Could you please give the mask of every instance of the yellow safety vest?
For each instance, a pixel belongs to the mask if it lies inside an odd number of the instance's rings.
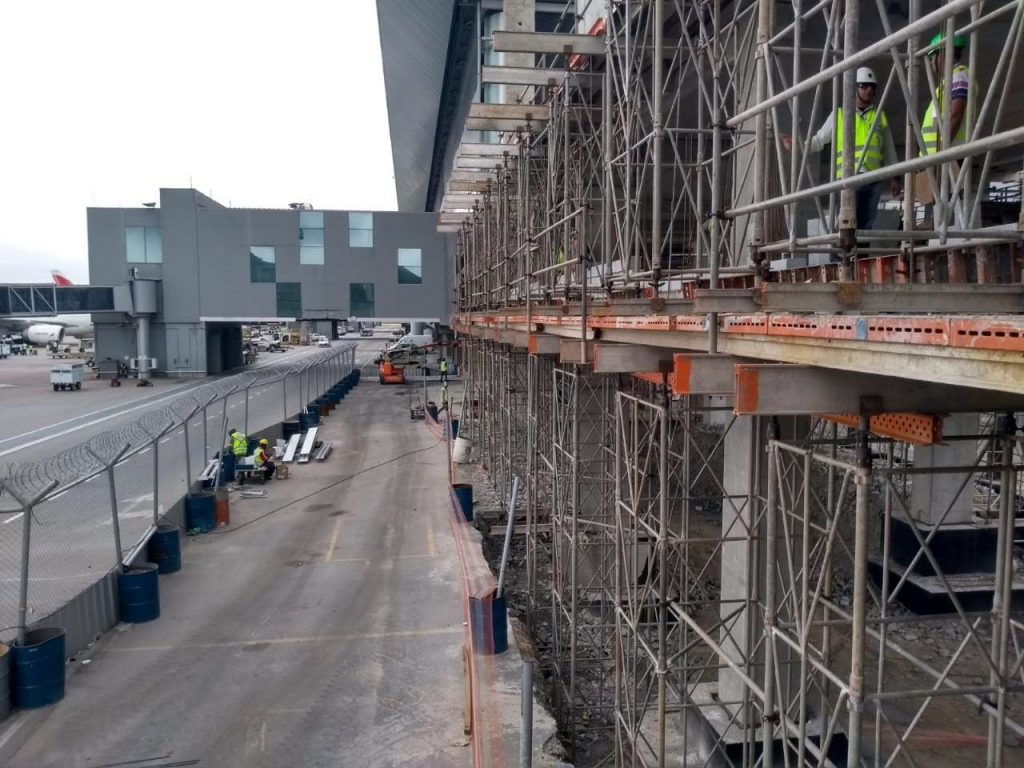
[[[922,119],[922,133],[924,145],[921,155],[933,154],[937,151],[941,128],[941,118],[944,113],[945,104],[944,91],[944,83],[940,83],[936,90],[936,99],[930,102]],[[952,143],[961,143],[967,140],[967,120],[963,119],[957,133],[952,138]],[[965,65],[957,64],[952,68],[954,73],[962,72],[966,74],[969,70]],[[974,87],[976,83],[972,81],[970,87]]]
[[[448,366],[447,361],[443,360],[439,363],[439,368],[440,372],[445,373],[448,371]]]
[[[248,443],[246,435],[239,432],[237,432],[232,435],[232,453],[237,457],[243,457],[247,455],[248,451]]]
[[[863,173],[879,169],[883,163],[883,143],[888,124],[884,111],[880,113],[876,124],[875,115],[878,110],[874,107],[870,107],[862,112],[857,109],[855,123],[855,143],[854,166],[857,172]],[[838,109],[836,115],[835,178],[842,179],[842,162],[844,130],[842,109]]]
[[[253,455],[254,466],[258,468],[264,466],[267,457],[262,446],[257,448]]]

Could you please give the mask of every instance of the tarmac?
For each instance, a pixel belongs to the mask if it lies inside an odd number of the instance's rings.
[[[138,387],[136,380],[127,380],[119,387],[111,387],[109,380],[98,380],[88,368],[81,391],[54,391],[48,381],[51,366],[82,361],[48,358],[42,351],[33,356],[13,356],[0,361],[0,409],[5,415],[0,422],[0,463],[44,460],[63,449],[87,440],[99,432],[114,429],[138,418],[148,410],[164,407],[173,400],[210,381],[211,377],[184,379],[153,378],[151,387]],[[297,362],[316,351],[317,347],[297,347],[280,354],[262,353],[253,367],[285,362]]]
[[[410,418],[406,388],[380,386],[366,370],[362,382],[326,420],[319,435],[335,447],[325,462],[290,466],[290,478],[268,482],[262,499],[231,494],[231,526],[183,541],[183,571],[160,578],[162,617],[153,623],[118,626],[70,662],[67,697],[49,710],[19,713],[0,725],[0,764],[14,768],[222,766],[471,766],[474,746],[464,731],[463,647],[466,637],[462,574],[451,518],[445,441]],[[504,740],[500,765],[515,765],[521,661],[514,647],[491,666],[492,733]],[[543,750],[554,738],[554,721],[534,706],[534,765],[560,765]]]

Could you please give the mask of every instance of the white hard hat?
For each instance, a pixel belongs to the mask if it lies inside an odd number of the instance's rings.
[[[865,67],[859,67],[856,73],[856,84],[863,84],[868,83],[877,85],[877,80],[875,74],[871,68]]]

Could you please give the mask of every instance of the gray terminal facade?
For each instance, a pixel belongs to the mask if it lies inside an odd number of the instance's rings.
[[[87,212],[90,284],[117,285],[136,280],[158,280],[157,310],[148,319],[148,349],[142,353],[156,359],[156,372],[168,375],[199,375],[224,371],[241,365],[241,324],[276,320],[307,321],[311,328],[326,333],[348,318],[447,322],[452,306],[453,242],[450,236],[436,231],[435,214],[356,211],[234,208],[225,206],[192,189],[161,189],[158,206],[133,208],[89,208]],[[138,318],[130,314],[95,314],[96,359],[102,364],[139,356]]]

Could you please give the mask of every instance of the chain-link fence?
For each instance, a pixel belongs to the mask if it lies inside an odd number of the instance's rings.
[[[115,430],[103,432],[44,461],[8,465],[0,477],[0,641],[11,641],[18,629],[51,615],[110,572],[117,563],[118,538],[126,563],[160,520],[184,495],[211,458],[224,446],[229,425],[249,435],[293,417],[354,368],[355,343],[316,352],[299,362],[272,365],[209,382]]]

